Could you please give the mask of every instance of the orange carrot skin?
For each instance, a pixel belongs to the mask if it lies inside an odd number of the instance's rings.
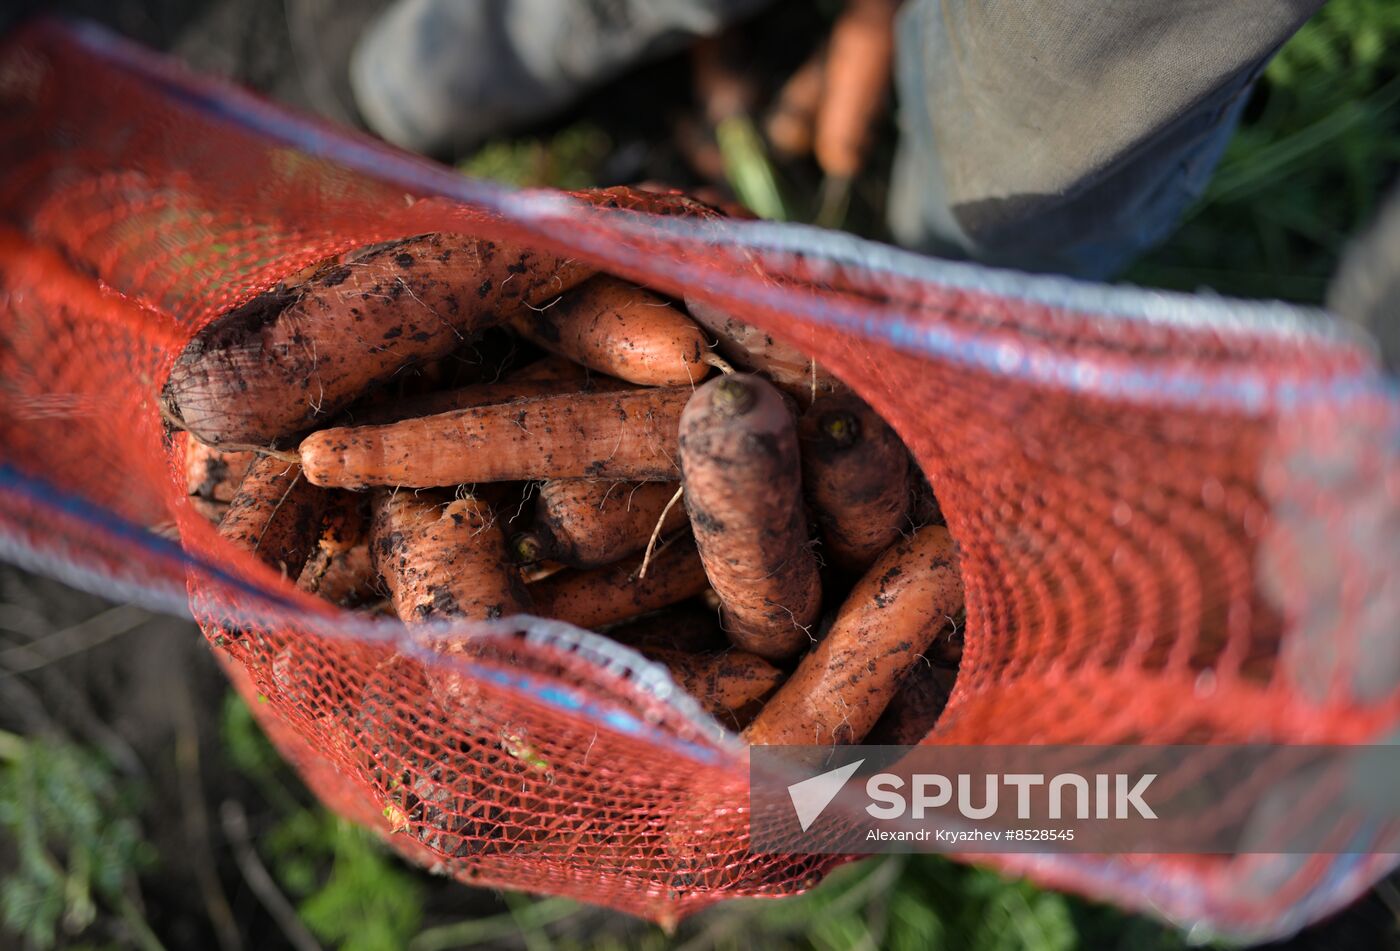
[[[814,150],[817,161],[824,172],[833,178],[850,179],[859,172],[872,137],[873,128],[883,106],[890,83],[894,49],[894,19],[900,0],[848,0],[830,35],[824,92],[816,118]]]
[[[544,382],[566,380],[583,382],[591,378],[589,369],[567,358],[552,354],[524,366],[510,373],[507,378],[507,382]]]
[[[963,612],[963,591],[956,548],[945,527],[929,525],[894,546],[873,565],[847,598],[828,634],[800,662],[797,669],[743,734],[752,745],[829,745],[861,742],[884,711],[906,672],[917,662],[937,635]]]
[[[377,426],[330,428],[310,435],[299,446],[307,477],[315,484],[354,489],[382,486],[428,487],[490,482],[571,478],[664,481],[677,479],[677,425],[691,390],[687,387],[566,395],[465,409]]]
[[[597,276],[567,293],[546,308],[526,310],[515,317],[511,326],[520,334],[545,349],[573,360],[584,366],[636,384],[654,386],[687,386],[704,378],[711,368],[701,360],[708,347],[705,332],[691,319],[657,295],[611,276]]]
[[[644,652],[648,658],[666,667],[677,684],[700,703],[701,707],[732,729],[741,729],[758,713],[767,697],[772,694],[784,678],[783,672],[767,661],[751,653],[733,650],[710,654],[696,654],[672,650],[656,649]]]
[[[376,568],[385,581],[398,617],[408,624],[457,619],[485,620],[522,612],[527,598],[517,573],[507,562],[504,535],[488,505],[470,497],[445,502],[432,494],[381,490],[375,494],[370,548]]]
[[[843,572],[862,573],[909,528],[908,516],[911,499],[908,452],[896,434],[867,404],[852,394],[837,394],[817,400],[799,422],[804,487],[825,541],[825,559]]]
[[[591,268],[550,255],[466,236],[431,234],[382,245],[353,261],[327,263],[302,285],[266,292],[200,330],[177,359],[162,397],[166,409],[209,444],[270,444],[302,432],[330,418],[368,390],[391,379],[402,368],[448,355],[466,336],[507,318],[516,310],[548,300],[591,274]]]
[[[740,368],[762,374],[776,386],[806,406],[818,395],[843,390],[844,386],[799,349],[744,321],[729,312],[694,298],[686,298],[686,306],[692,317],[715,337],[719,352]]]
[[[549,481],[539,487],[536,505],[536,533],[545,543],[545,555],[575,567],[598,567],[642,551],[677,488],[676,483],[607,482],[563,479]],[[671,506],[661,527],[662,537],[667,537],[684,527],[686,520],[685,508],[678,502]]]
[[[863,742],[878,745],[919,745],[936,724],[949,700],[956,681],[957,671],[917,661],[901,682],[894,696]]]
[[[583,628],[594,630],[670,606],[700,593],[708,584],[703,566],[690,539],[682,537],[654,554],[645,578],[637,577],[641,559],[631,559],[593,570],[561,572],[530,586],[536,614],[565,621]]]
[[[797,435],[793,417],[778,390],[754,375],[724,376],[697,389],[681,418],[679,439],[687,511],[710,582],[721,601],[724,626],[735,646],[771,660],[792,656],[810,643],[809,631],[820,611],[821,592],[816,559],[810,547],[802,501]]]
[[[267,564],[293,579],[297,578],[316,547],[328,496],[326,492],[308,483],[298,465],[270,457],[263,457],[252,464],[218,527],[219,534],[233,544],[253,553]]]
[[[426,393],[380,403],[360,412],[348,414],[348,424],[357,426],[378,425],[479,406],[509,403],[519,400],[567,394],[592,390],[585,381],[558,380],[548,381],[503,382],[475,384],[455,390]]]
[[[383,597],[379,575],[374,567],[368,540],[364,540],[343,551],[333,552],[324,547],[319,548],[308,560],[298,580],[298,588],[339,606],[353,608],[378,600]]]
[[[232,500],[245,475],[256,459],[256,453],[244,451],[222,451],[205,445],[192,438],[188,438],[186,450],[186,474],[188,495],[209,501],[227,503]]]

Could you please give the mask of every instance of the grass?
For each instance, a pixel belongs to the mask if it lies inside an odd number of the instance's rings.
[[[1174,236],[1130,270],[1126,278],[1142,284],[1188,290],[1206,287],[1230,295],[1320,302],[1325,296],[1328,280],[1348,240],[1371,218],[1394,179],[1400,156],[1400,5],[1388,0],[1332,0],[1285,45],[1266,70],[1240,128],[1227,149],[1206,192],[1188,212]]]

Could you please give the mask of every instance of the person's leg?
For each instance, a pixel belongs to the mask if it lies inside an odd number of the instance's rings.
[[[548,117],[593,87],[639,61],[682,47],[696,37],[718,32],[727,22],[761,7],[768,0],[399,0],[363,35],[351,63],[351,82],[362,117],[375,132],[398,145],[435,155],[464,150],[488,136]]]
[[[1322,0],[1046,0],[1020,3],[967,0],[907,0],[897,27],[897,83],[902,133],[892,183],[889,223],[898,242],[922,250],[1021,268],[1104,279],[1165,237],[1189,203],[1201,193],[1235,126],[1249,89],[1272,54],[1322,4]]]

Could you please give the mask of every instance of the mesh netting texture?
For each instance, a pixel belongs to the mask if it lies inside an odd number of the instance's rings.
[[[434,231],[465,232],[549,249],[669,293],[723,306],[810,352],[890,421],[929,477],[960,550],[967,605],[966,652],[953,696],[928,744],[1291,742],[1392,742],[1400,715],[1400,597],[1386,578],[1400,558],[1400,407],[1366,344],[1320,312],[1107,287],[939,262],[817,229],[752,222],[681,220],[498,189],[193,76],[90,27],[41,21],[8,38],[0,59],[0,555],[108,595],[192,613],[276,744],[330,808],[377,829],[408,858],[465,881],[566,895],[659,920],[675,920],[728,896],[787,895],[816,884],[838,857],[752,854],[747,845],[747,751],[637,653],[560,623],[521,617],[473,626],[481,649],[446,657],[418,647],[399,624],[346,613],[308,595],[227,542],[189,505],[181,465],[184,439],[164,430],[155,398],[184,342],[208,322],[308,265],[371,242]],[[1005,855],[978,859],[1036,880],[1236,935],[1290,931],[1355,897],[1394,863],[1361,850],[1322,856]]]

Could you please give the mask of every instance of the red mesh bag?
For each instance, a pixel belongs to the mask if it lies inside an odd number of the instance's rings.
[[[1400,594],[1386,580],[1400,560],[1400,407],[1367,346],[1320,312],[1101,286],[934,261],[835,233],[755,222],[690,221],[580,205],[555,194],[507,192],[200,79],[92,28],[40,22],[7,39],[0,61],[0,556],[108,595],[192,613],[277,744],[332,809],[378,829],[407,857],[466,881],[573,896],[658,920],[675,920],[725,897],[788,895],[815,884],[839,858],[753,854],[747,846],[747,751],[672,686],[664,671],[614,643],[559,623],[521,617],[475,626],[481,650],[445,658],[414,645],[397,625],[334,611],[222,542],[188,504],[179,463],[183,439],[165,433],[154,399],[183,343],[209,321],[310,263],[367,243],[431,231],[463,231],[550,248],[663,290],[731,308],[810,352],[891,420],[931,480],[961,551],[968,611],[964,663],[949,707],[926,743],[1390,742],[1400,715]],[[1002,855],[984,860],[1042,882],[1241,936],[1285,933],[1350,900],[1386,871],[1393,857],[1359,852],[1312,856]]]

